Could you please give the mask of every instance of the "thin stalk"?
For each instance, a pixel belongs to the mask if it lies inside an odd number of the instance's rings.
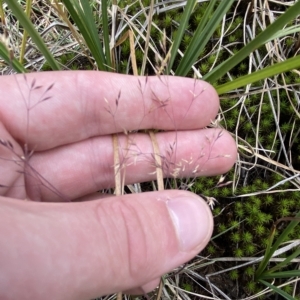
[[[3,8],[3,2],[4,1],[0,0],[0,17],[1,21],[4,26],[6,25],[5,16]]]
[[[101,1],[101,7],[102,19],[103,35],[105,50],[106,62],[108,66],[112,66],[110,47],[109,36],[108,16],[108,11],[107,0],[103,0],[105,1]],[[115,5],[115,3],[112,4]],[[112,1],[115,2],[117,1]]]
[[[27,40],[28,36],[28,34],[26,29],[24,29],[22,41],[21,45],[20,56],[19,60],[22,65],[23,63],[24,57],[26,45]],[[27,0],[26,3],[26,8],[25,12],[28,18],[29,20],[30,18],[31,8],[32,4],[32,0]]]

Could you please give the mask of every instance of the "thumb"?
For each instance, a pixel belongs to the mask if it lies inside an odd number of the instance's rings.
[[[149,288],[160,276],[192,258],[206,246],[212,233],[213,221],[210,210],[204,201],[194,194],[183,191],[163,191],[114,197],[93,201],[74,203],[41,203],[9,200],[1,197],[0,214],[0,266],[0,299],[41,299],[46,296],[55,299],[89,299],[116,292],[134,290],[142,286]],[[15,286],[13,291],[8,286]]]

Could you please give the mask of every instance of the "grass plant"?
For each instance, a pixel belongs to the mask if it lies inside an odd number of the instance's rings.
[[[192,291],[196,300],[209,296],[215,299],[252,299],[259,298],[274,299],[276,294],[285,299],[296,299],[300,294],[299,271],[295,268],[299,262],[300,216],[299,183],[300,158],[297,154],[300,148],[299,139],[299,70],[300,64],[298,31],[300,1],[290,4],[285,1],[248,1],[247,5],[242,1],[197,1],[158,3],[149,0],[141,2],[111,1],[57,0],[43,3],[50,13],[46,14],[33,0],[31,11],[35,11],[44,22],[37,23],[38,17],[29,18],[30,12],[27,8],[31,1],[1,0],[0,5],[0,17],[5,30],[0,41],[1,72],[6,75],[15,72],[23,73],[40,70],[75,69],[93,69],[135,74],[190,76],[207,80],[215,86],[221,98],[220,114],[210,127],[230,130],[236,139],[239,150],[239,157],[234,170],[224,175],[224,181],[219,184],[219,177],[184,180],[158,180],[155,186],[176,188],[181,187],[218,200],[214,211],[215,221],[215,231],[209,246],[179,274],[172,274],[166,279],[162,297],[172,298],[179,295],[171,287],[184,290],[181,298],[188,299]],[[116,186],[119,194],[123,192],[121,164],[127,159],[125,153],[123,157],[115,157]],[[172,157],[166,157],[159,163],[159,153],[154,153],[156,158],[153,164],[166,172],[172,162]],[[40,177],[41,184],[57,193],[53,186]],[[146,155],[138,151],[131,140],[131,154]],[[149,190],[149,185],[137,185],[137,190]],[[112,117],[116,108],[107,107]],[[139,87],[141,98],[143,98],[143,87]],[[1,146],[10,147],[8,141]]]

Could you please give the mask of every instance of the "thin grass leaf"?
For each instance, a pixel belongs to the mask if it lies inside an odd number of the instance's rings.
[[[109,69],[106,67],[107,63],[103,50],[103,47],[99,37],[90,5],[90,1],[80,0],[62,0],[73,20],[77,26],[85,41],[87,46],[91,52],[96,62],[99,69],[105,71]]]
[[[297,249],[297,250],[290,255],[283,261],[279,263],[274,267],[270,269],[263,273],[261,278],[267,274],[271,274],[270,275],[274,272],[281,269],[282,268],[286,267],[290,262],[292,260],[300,255],[300,248]]]
[[[286,271],[271,273],[272,274],[266,273],[262,274],[260,278],[263,279],[267,279],[284,278],[288,278],[300,276],[300,270],[292,270],[290,271]]]
[[[16,72],[21,73],[26,73],[27,71],[23,66],[18,60],[14,58],[11,60],[10,54],[8,50],[4,44],[0,43],[0,55],[3,59],[8,65],[12,65],[13,68]]]
[[[212,0],[208,8],[208,11],[202,22],[199,24],[191,41],[185,52],[184,56],[181,60],[177,69],[175,73],[179,76],[186,76],[190,70],[192,66],[198,59],[199,55],[205,47],[208,42],[218,26],[224,16],[231,6],[234,0],[221,1],[219,5],[212,15],[211,19],[207,23],[207,19],[213,7],[217,1]]]
[[[298,225],[300,221],[299,222],[300,215],[300,211],[299,211],[294,218],[295,218],[295,220],[290,222],[288,226],[286,228],[280,235],[277,239],[272,248],[273,253],[272,254],[279,248],[280,244],[282,244],[284,240],[285,241],[287,237],[294,228]]]
[[[28,35],[27,31],[25,30],[24,29],[22,40],[20,54],[20,56],[19,60],[21,64],[23,63],[25,52],[26,46]],[[30,17],[32,3],[32,0],[27,0],[26,3],[26,15],[29,19]]]
[[[173,42],[171,51],[170,60],[167,69],[168,74],[169,74],[171,70],[179,48],[181,41],[186,29],[191,15],[194,8],[197,3],[197,0],[188,0],[184,9],[179,27],[177,33],[176,37]],[[215,2],[215,0],[214,0],[210,2]]]
[[[293,297],[280,289],[264,280],[261,280],[259,281],[268,287],[275,292],[283,297],[288,300],[295,300],[294,297]]]
[[[17,0],[4,0],[15,16],[23,27],[28,33],[31,38],[45,58],[53,70],[59,70],[60,68],[58,64],[51,53],[47,47],[39,34],[30,20],[26,15],[22,9],[22,7],[18,4]]]
[[[3,0],[0,0],[0,18],[3,24],[5,25],[5,16],[3,8]]]
[[[231,230],[235,228],[236,227],[240,226],[240,224],[245,220],[242,220],[242,221],[238,223],[233,226],[230,227],[224,231],[223,231],[220,233],[216,235],[211,238],[211,241],[222,235]]]
[[[266,43],[270,38],[275,33],[279,31],[289,22],[294,19],[299,15],[300,7],[300,0],[292,6],[283,14],[263,31],[255,38],[251,41],[237,53],[219,65],[215,68],[209,73],[203,76],[203,80],[205,80],[211,83],[215,82],[252,53],[255,50]]]
[[[300,55],[297,56],[289,59],[285,61],[278,63],[247,75],[234,79],[234,80],[219,86],[215,86],[216,89],[219,95],[223,94],[230,91],[240,87],[248,85],[248,84],[256,82],[263,79],[268,78],[281,73],[286,72],[290,70],[295,69],[300,67]]]
[[[105,49],[106,63],[108,66],[112,66],[111,56],[110,49],[109,33],[108,20],[108,10],[107,1],[101,1],[101,8],[102,18],[103,34],[103,38]]]
[[[291,221],[289,224],[277,239],[273,245],[272,247],[268,247],[272,244],[275,232],[275,228],[272,229],[271,239],[266,251],[265,254],[264,258],[260,264],[255,274],[256,281],[257,280],[259,280],[261,276],[268,264],[270,259],[274,253],[279,247],[294,228],[298,225],[299,221],[299,220],[296,219],[295,221]],[[300,210],[295,217],[295,218],[299,218],[300,216]]]
[[[296,34],[294,33],[300,32],[300,28],[299,25],[296,25],[285,28],[275,33],[270,38],[267,42],[268,42],[275,39],[288,36],[289,35]]]
[[[255,280],[258,280],[268,264],[270,259],[272,256],[272,252],[271,250],[275,234],[276,227],[274,225],[271,230],[271,233],[269,237],[267,246],[264,257],[259,266],[256,272],[255,273]]]

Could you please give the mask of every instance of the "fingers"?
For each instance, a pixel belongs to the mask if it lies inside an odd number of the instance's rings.
[[[212,233],[213,221],[209,208],[201,199],[191,193],[180,191],[165,191],[110,198],[102,200],[67,204],[59,203],[43,204],[34,202],[12,201],[2,197],[0,209],[0,236],[1,241],[0,256],[1,273],[6,275],[0,277],[0,299],[16,299],[20,298],[33,299],[42,299],[43,295],[50,295],[54,299],[91,299],[107,294],[123,291],[134,291],[143,286],[147,288],[154,287],[152,283],[162,275],[189,260],[205,247]],[[7,286],[15,286],[8,290]]]
[[[112,137],[106,136],[70,145],[64,148],[58,148],[44,152],[36,152],[30,160],[30,164],[37,173],[26,172],[26,182],[28,194],[31,199],[46,201],[63,201],[61,195],[65,195],[66,199],[72,200],[115,185]],[[161,167],[165,177],[179,178],[184,177],[209,176],[226,173],[236,161],[236,147],[235,142],[227,132],[219,129],[206,129],[202,130],[157,133],[156,136],[160,151],[162,163]],[[138,182],[143,182],[156,179],[156,168],[157,164],[154,159],[152,143],[148,134],[132,134],[127,136],[119,135],[119,149],[121,165],[119,169],[126,184]],[[43,177],[36,175],[40,173]]]
[[[15,76],[3,76],[0,81],[1,98],[0,107],[4,124],[21,145],[28,143],[31,149],[42,150],[53,148],[62,145],[84,140],[90,137],[143,129],[179,130],[198,129],[208,125],[216,116],[219,105],[218,97],[215,91],[208,83],[198,80],[171,76],[139,77],[101,72],[49,72],[37,73]]]

